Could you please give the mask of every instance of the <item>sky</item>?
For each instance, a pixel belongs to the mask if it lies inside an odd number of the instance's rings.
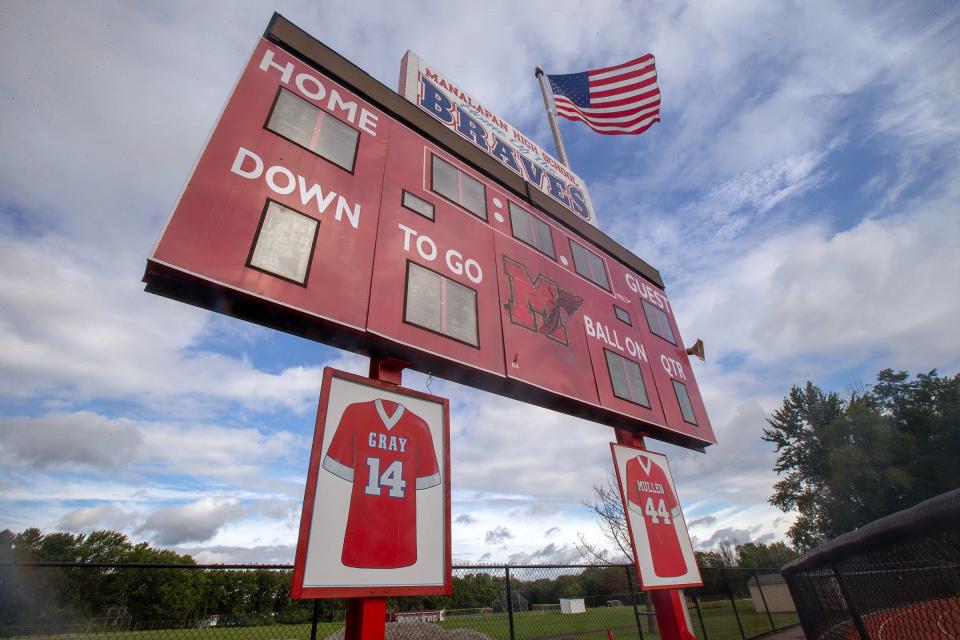
[[[761,437],[767,418],[793,386],[809,380],[842,394],[865,387],[882,368],[955,374],[960,366],[960,5],[954,2],[571,2],[233,2],[0,2],[0,32],[5,48],[0,84],[0,529],[84,532],[107,528],[211,562],[292,562],[323,366],[366,373],[366,358],[145,293],[141,281],[145,260],[233,84],[274,9],[394,89],[402,56],[410,48],[547,150],[554,149],[533,69],[569,74],[655,53],[662,96],[661,122],[641,136],[601,136],[572,121],[559,124],[573,168],[587,183],[601,230],[661,271],[686,344],[703,338],[708,360],[692,363],[719,442],[701,454],[650,440],[647,446],[668,455],[694,544],[706,550],[724,542],[783,540],[793,517],[770,506],[776,455]],[[610,428],[408,371],[405,385],[451,398],[453,559],[456,563],[579,561],[578,538],[604,547],[601,531],[584,503],[610,475]]]

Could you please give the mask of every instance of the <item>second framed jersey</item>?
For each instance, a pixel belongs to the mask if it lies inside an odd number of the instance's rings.
[[[610,444],[641,584],[644,590],[701,586],[702,581],[665,455],[625,445]]]
[[[299,598],[447,594],[451,592],[449,449],[449,404],[445,399],[327,368],[325,372],[301,520],[291,595]]]

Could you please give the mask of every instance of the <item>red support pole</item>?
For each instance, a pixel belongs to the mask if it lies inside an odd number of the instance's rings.
[[[345,640],[385,640],[386,597],[371,597],[369,598],[351,598],[347,600],[347,606],[345,618],[344,636]]]
[[[649,593],[656,615],[656,620],[661,640],[695,640],[695,636],[688,627],[683,603],[681,599],[679,590],[654,590]]]
[[[651,601],[655,611],[660,640],[697,640],[689,628],[679,590],[669,590],[663,589],[650,591]],[[619,444],[645,449],[643,434],[639,434],[623,429],[615,428],[616,440]]]
[[[383,597],[370,597],[366,598],[348,598],[345,618],[344,635],[345,640],[385,640],[386,606],[387,599]],[[369,378],[397,385],[402,384],[402,372],[408,363],[389,357],[370,357]]]

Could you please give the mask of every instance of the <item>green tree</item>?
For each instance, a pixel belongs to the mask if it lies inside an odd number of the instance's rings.
[[[719,551],[699,550],[695,550],[694,553],[698,566],[705,568],[715,569],[735,567],[737,562],[736,554],[732,547],[727,543],[720,544]]]
[[[799,556],[798,552],[781,541],[777,541],[770,544],[750,542],[736,546],[737,566],[746,568],[765,569],[778,569],[788,562]]]
[[[102,616],[110,609],[123,608],[137,620],[182,619],[194,612],[199,601],[199,586],[203,577],[196,571],[162,570],[118,570],[108,567],[71,567],[67,568],[18,568],[0,592],[0,624],[65,625]],[[31,528],[17,534],[6,531],[0,534],[0,551],[5,559],[76,562],[81,563],[156,563],[193,564],[192,558],[166,550],[154,549],[147,543],[133,544],[124,534],[111,531],[95,531],[88,535],[57,532],[44,535],[39,529]]]
[[[794,545],[804,551],[837,535],[960,485],[960,466],[956,463],[960,450],[960,375],[945,378],[932,371],[910,380],[907,372],[881,371],[874,386],[843,401],[837,393],[826,393],[809,381],[803,388],[793,387],[780,408],[768,420],[770,428],[764,430],[763,439],[774,444],[778,457],[774,470],[784,477],[776,483],[770,502],[785,511],[797,511],[799,515],[787,533]]]
[[[504,580],[500,577],[494,577],[488,573],[478,572],[453,577],[453,591],[451,608],[458,609],[466,609],[490,607],[504,589]]]
[[[624,568],[620,566],[612,566],[610,567],[592,567],[584,570],[580,577],[580,581],[583,586],[585,593],[593,595],[620,595],[629,593],[629,582]],[[630,571],[635,571],[631,566]]]
[[[827,427],[835,422],[843,412],[843,402],[836,393],[825,394],[810,382],[803,388],[793,387],[781,407],[768,420],[771,429],[764,429],[763,439],[774,444],[779,455],[774,470],[785,477],[776,483],[770,502],[784,511],[796,510],[799,514],[787,533],[794,545],[802,549],[808,549],[823,540],[827,528],[825,506],[830,500],[827,478],[827,445],[821,437]]]

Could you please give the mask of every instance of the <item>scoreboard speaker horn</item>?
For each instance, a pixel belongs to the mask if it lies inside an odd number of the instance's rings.
[[[694,345],[686,349],[686,354],[696,357],[702,361],[706,361],[705,360],[704,344],[702,340],[698,338]]]

